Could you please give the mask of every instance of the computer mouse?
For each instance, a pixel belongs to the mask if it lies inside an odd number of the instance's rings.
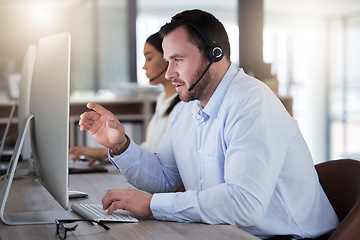
[[[88,196],[88,194],[84,192],[80,191],[72,190],[73,191],[69,191],[69,199],[82,198],[84,198]]]

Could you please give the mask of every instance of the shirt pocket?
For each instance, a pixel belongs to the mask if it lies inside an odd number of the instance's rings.
[[[224,156],[221,154],[217,154],[206,152],[205,153],[201,155],[201,168],[202,175],[203,189],[209,188],[216,185],[223,183],[224,183]]]

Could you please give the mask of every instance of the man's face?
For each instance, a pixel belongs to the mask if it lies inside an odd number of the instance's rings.
[[[169,64],[165,77],[169,80],[171,80],[177,91],[181,100],[187,102],[198,98],[200,101],[210,80],[209,71],[190,93],[188,89],[192,84],[196,82],[206,67],[207,63],[200,51],[194,44],[188,41],[188,33],[183,27],[179,27],[164,37],[163,42],[164,58]]]

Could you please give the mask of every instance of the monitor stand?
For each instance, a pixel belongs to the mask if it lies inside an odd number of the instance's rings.
[[[74,219],[75,217],[69,212],[65,210],[57,211],[45,211],[23,212],[5,213],[5,206],[7,201],[11,186],[13,180],[19,157],[24,142],[26,130],[29,126],[31,121],[34,119],[34,115],[28,114],[25,118],[24,123],[20,130],[10,162],[8,170],[3,180],[0,192],[0,199],[1,203],[0,214],[1,219],[5,224],[12,225],[42,224],[46,224],[55,223],[55,219]]]

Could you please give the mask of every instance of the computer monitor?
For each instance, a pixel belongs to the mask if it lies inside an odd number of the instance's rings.
[[[35,60],[36,52],[36,45],[33,44],[29,45],[25,54],[22,66],[21,77],[19,87],[19,94],[18,101],[15,99],[13,103],[5,130],[3,136],[0,148],[0,153],[2,155],[5,144],[5,141],[7,137],[8,131],[12,122],[13,116],[17,105],[18,107],[18,119],[21,119],[18,122],[18,132],[21,128],[22,121],[29,112],[30,93],[30,89]],[[29,171],[32,165],[31,155],[30,140],[30,136],[28,131],[27,131],[21,153],[23,159],[29,160]],[[0,162],[0,173],[4,175],[7,171],[8,167]],[[0,156],[1,161],[1,155]]]
[[[70,212],[66,211],[69,203],[68,196],[68,171],[69,127],[69,97],[70,75],[70,33],[67,32],[47,37],[41,38],[38,43],[30,93],[30,113],[24,118],[9,166],[8,176],[4,180],[0,194],[1,207],[0,211],[1,219],[5,224],[13,225],[54,223],[55,219],[64,218],[72,218]],[[31,146],[35,168],[40,182],[54,198],[65,210],[55,211],[15,212],[10,213],[5,211],[6,202],[8,197],[18,160],[24,141],[26,129],[30,128]]]

